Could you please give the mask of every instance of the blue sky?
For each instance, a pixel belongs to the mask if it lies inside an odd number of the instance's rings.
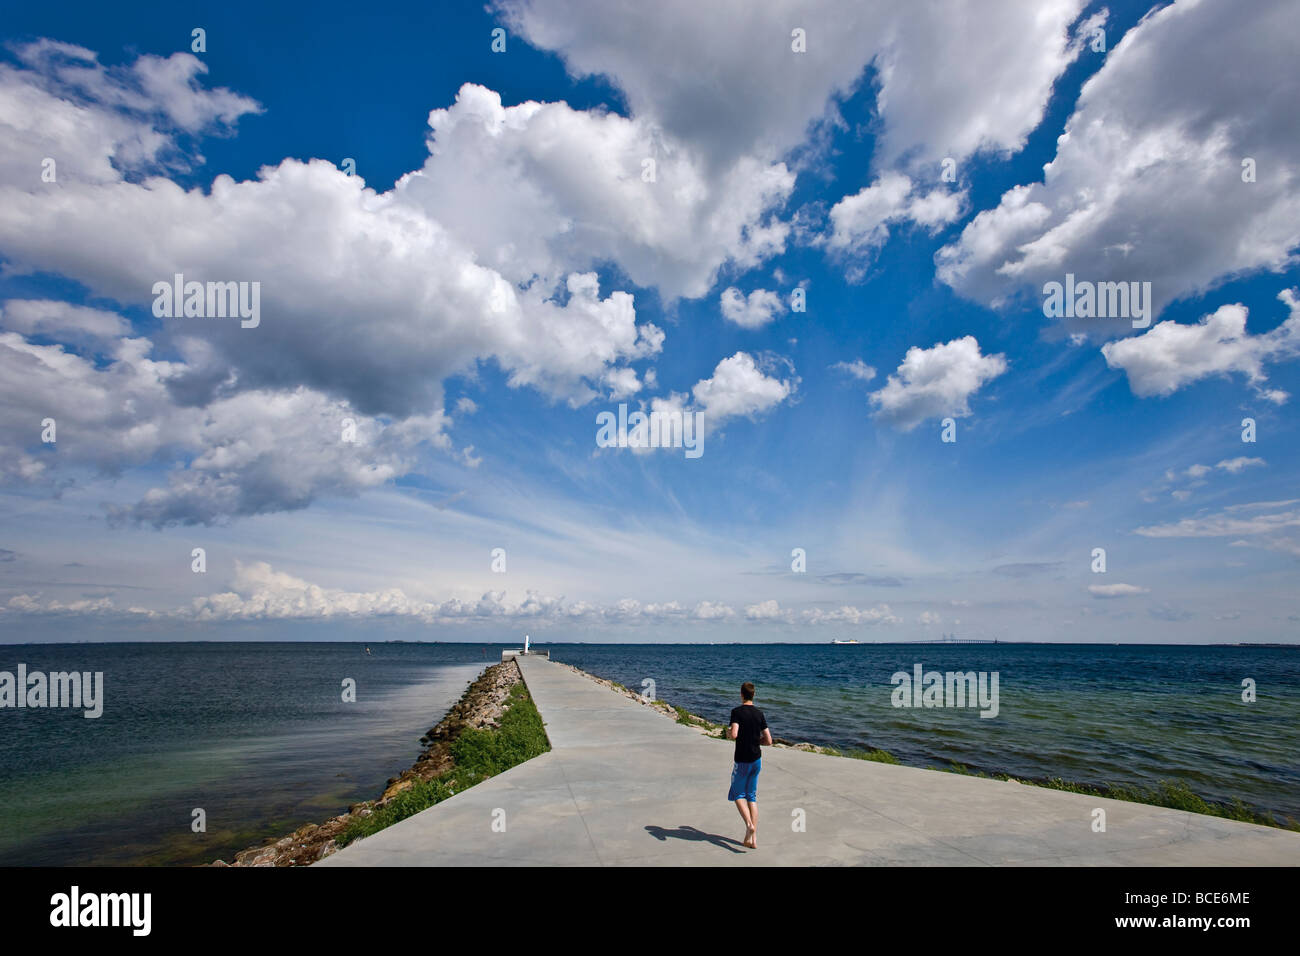
[[[1019,2],[928,5],[669,3],[651,13],[624,4],[510,0],[485,8],[424,5],[388,14],[330,4],[304,18],[248,5],[20,10],[7,17],[0,83],[0,444],[0,623],[7,641],[134,637],[395,636],[446,640],[811,641],[960,637],[1058,641],[1295,641],[1300,514],[1293,407],[1300,345],[1299,193],[1292,20],[1280,4]],[[597,448],[595,415],[620,405],[702,413],[705,453]],[[261,321],[154,316],[152,285],[178,272],[193,280],[261,283]],[[1043,285],[1069,274],[1087,281],[1151,283],[1151,321],[1045,317]],[[343,420],[357,422],[358,442],[340,440]],[[205,29],[206,50],[191,52],[192,28]]]

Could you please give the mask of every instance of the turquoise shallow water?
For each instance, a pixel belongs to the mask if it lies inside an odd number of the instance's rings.
[[[0,670],[99,670],[106,676],[104,717],[86,721],[80,711],[0,709],[0,864],[203,863],[340,812],[350,803],[373,797],[419,754],[418,738],[442,717],[480,668],[499,659],[500,645],[375,643],[368,657],[359,643],[0,645]],[[917,767],[964,763],[970,769],[1089,782],[1151,785],[1163,779],[1183,780],[1208,799],[1241,798],[1260,809],[1300,818],[1300,651],[1290,649],[1071,645],[555,645],[553,657],[639,690],[651,678],[657,696],[722,723],[747,679],[758,684],[758,700],[777,736],[846,748],[884,748]],[[927,669],[999,673],[999,716],[982,720],[975,709],[892,707],[890,676],[917,663]],[[339,683],[347,676],[357,681],[357,703],[342,703]],[[1257,682],[1257,703],[1241,702],[1242,678]],[[192,809],[207,813],[207,833],[191,831]]]

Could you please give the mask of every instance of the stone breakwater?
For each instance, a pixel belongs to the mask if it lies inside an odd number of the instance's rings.
[[[424,749],[411,767],[387,782],[385,790],[378,799],[351,805],[347,812],[319,824],[308,824],[283,837],[237,853],[231,863],[219,860],[211,865],[219,867],[275,867],[308,865],[337,851],[336,838],[356,819],[367,816],[418,781],[428,781],[452,768],[451,744],[465,728],[494,729],[498,727],[511,688],[522,679],[518,666],[511,660],[487,667],[441,721],[420,739]]]

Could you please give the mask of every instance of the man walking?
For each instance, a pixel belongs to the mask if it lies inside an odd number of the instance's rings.
[[[743,845],[749,848],[757,849],[757,781],[761,766],[761,745],[771,746],[773,742],[764,714],[753,703],[755,688],[751,682],[746,682],[741,686],[742,705],[732,709],[728,738],[735,740],[734,763],[728,799],[734,801],[747,829]]]

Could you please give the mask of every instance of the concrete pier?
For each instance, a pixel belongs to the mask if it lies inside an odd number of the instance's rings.
[[[336,853],[316,866],[509,865],[890,865],[1243,866],[1300,864],[1300,834],[1192,813],[955,774],[765,747],[759,783],[759,849],[742,848],[743,824],[727,797],[733,744],[701,735],[546,658],[519,656],[516,662],[544,719],[552,750]],[[1092,831],[1095,808],[1106,810],[1106,832]]]

